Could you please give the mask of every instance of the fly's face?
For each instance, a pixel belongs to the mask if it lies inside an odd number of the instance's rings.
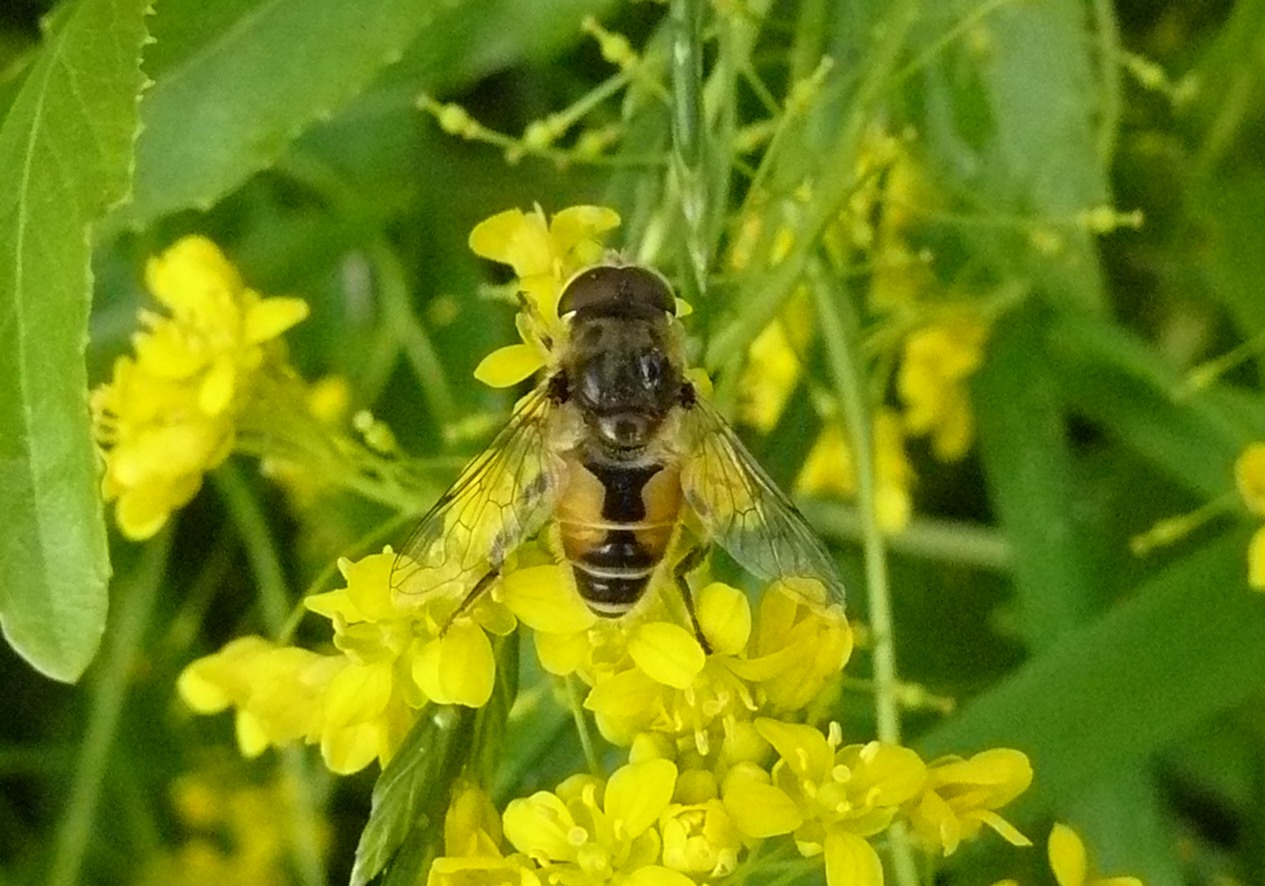
[[[676,305],[666,284],[656,273],[638,266],[600,266],[578,275],[565,289],[559,307],[560,313],[573,313],[568,351],[560,362],[565,375],[568,395],[600,445],[615,453],[639,452],[654,440],[671,408],[680,402],[683,381],[678,344],[671,321]]]

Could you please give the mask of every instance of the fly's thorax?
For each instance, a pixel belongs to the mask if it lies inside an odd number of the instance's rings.
[[[643,451],[655,438],[668,414],[679,403],[683,379],[676,333],[666,313],[648,316],[604,315],[580,311],[572,318],[567,355],[562,362],[569,398],[597,439],[614,454]]]

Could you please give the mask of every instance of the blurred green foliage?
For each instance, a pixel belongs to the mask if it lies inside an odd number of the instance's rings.
[[[922,231],[946,290],[1006,295],[972,391],[979,447],[965,462],[943,465],[916,444],[915,520],[890,542],[899,675],[958,705],[950,716],[920,708],[905,715],[908,741],[928,756],[1005,745],[1028,752],[1038,774],[1015,819],[1040,847],[1054,819],[1075,824],[1107,873],[1134,873],[1150,884],[1265,882],[1265,600],[1246,587],[1247,512],[1234,496],[1233,459],[1265,430],[1260,354],[1265,328],[1265,1],[954,0],[937,4],[842,0],[732,4],[727,18],[706,17],[702,112],[682,117],[690,72],[671,67],[671,9],[651,2],[234,0],[217,4],[70,0],[55,7],[9,2],[0,12],[0,493],[11,521],[1,543],[4,713],[0,725],[0,882],[136,883],[149,860],[185,839],[169,789],[181,774],[215,764],[232,741],[227,718],[193,720],[173,694],[182,666],[245,631],[268,631],[331,562],[394,514],[346,493],[314,511],[296,511],[239,455],[158,540],[139,546],[112,537],[109,621],[95,662],[76,686],[55,685],[84,671],[103,627],[105,530],[91,468],[84,381],[100,383],[134,331],[144,259],[188,231],[213,236],[261,292],[305,297],[312,317],[288,337],[294,362],[308,379],[334,373],[350,380],[354,403],[389,423],[407,452],[435,461],[426,483],[437,492],[512,403],[471,378],[481,356],[514,338],[512,311],[464,243],[474,223],[504,208],[602,203],[620,210],[622,243],[643,251],[697,298],[695,355],[716,375],[720,403],[734,403],[747,347],[819,259],[825,230],[855,188],[867,129],[906,133],[941,198]],[[616,72],[580,28],[586,14],[628,37],[648,60],[643,75],[584,118],[584,129],[619,126],[619,148],[598,162],[505,157],[501,147],[446,135],[418,99],[458,102],[486,126],[511,135],[580,99]],[[295,882],[345,881],[370,807],[371,775],[332,782],[298,752],[240,766],[246,781],[297,773],[327,824],[327,851],[296,852]],[[511,717],[493,785],[499,800],[555,784],[581,756],[565,705],[546,692]],[[751,197],[752,164],[771,206],[812,182],[788,258],[733,275],[722,268],[742,199]],[[751,441],[772,475],[788,484],[820,428],[811,395],[834,384],[826,348],[816,346],[788,413],[771,434]],[[937,883],[1050,882],[1040,853],[988,840],[953,857]],[[741,128],[777,113],[753,82],[784,98],[826,55],[834,62],[801,112],[755,155],[734,147]],[[819,499],[805,509],[860,578],[858,519],[853,505]],[[1211,517],[1171,544],[1139,557],[1128,542],[1164,518],[1220,501]],[[1104,206],[1141,211],[1145,223],[1097,234],[1084,214]],[[847,694],[841,713],[858,730],[869,725],[869,696]],[[1208,384],[1190,384],[1196,366],[1243,348]],[[871,321],[852,278],[838,282],[839,299]],[[524,655],[523,687],[542,682]],[[849,606],[864,621],[865,594],[857,589]],[[705,122],[694,146],[681,127]],[[768,257],[774,221],[755,249]]]

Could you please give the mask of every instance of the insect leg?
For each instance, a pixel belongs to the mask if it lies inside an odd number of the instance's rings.
[[[711,653],[711,649],[703,633],[698,619],[692,591],[687,580],[688,574],[701,564],[705,557],[706,551],[702,546],[693,546],[675,565],[673,571],[675,580],[690,618],[694,632],[705,653]]]
[[[458,617],[467,611],[474,603],[491,585],[500,575],[499,569],[492,569],[481,577],[461,601],[441,630],[440,635],[442,636]]]

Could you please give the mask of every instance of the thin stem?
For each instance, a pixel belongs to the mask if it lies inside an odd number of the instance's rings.
[[[281,636],[285,630],[290,606],[290,595],[283,568],[263,508],[238,468],[230,462],[221,467],[214,476],[215,483],[241,536],[259,593],[264,622],[273,636]],[[318,791],[308,761],[300,748],[292,747],[282,750],[283,771],[294,786],[296,812],[291,830],[292,855],[302,882],[308,886],[321,886],[326,880],[318,830]]]
[[[569,706],[586,761],[591,774],[597,777],[602,777],[603,773],[596,752],[584,713],[582,704],[574,677],[570,676],[564,678],[567,693]]]
[[[129,676],[137,659],[167,565],[172,533],[169,529],[144,548],[138,566],[117,582],[113,596],[118,605],[117,615],[112,624],[107,645],[94,678],[87,730],[83,740],[69,801],[56,835],[54,859],[48,882],[54,886],[72,886],[80,881],[80,872],[92,831],[107,766],[127,692]]]
[[[856,460],[869,619],[873,635],[876,728],[879,741],[896,744],[901,742],[899,686],[885,541],[878,525],[875,501],[876,482],[871,412],[861,354],[860,319],[841,280],[828,283],[817,274],[813,288],[816,296],[818,318],[830,368]],[[898,823],[892,826],[891,850],[897,881],[902,886],[914,886],[918,881],[916,866],[908,838]]]
[[[1011,550],[1003,534],[992,528],[962,522],[915,516],[908,526],[899,533],[887,539],[891,552],[973,567],[1006,574],[1012,569]],[[798,503],[801,509],[825,537],[859,542],[862,537],[861,517],[858,506],[836,502],[811,500]]]
[[[672,75],[673,97],[672,132],[673,141],[672,166],[676,179],[681,213],[685,223],[683,278],[685,299],[697,305],[705,298],[709,253],[705,229],[708,205],[706,165],[706,122],[704,117],[702,75],[702,25],[704,5],[700,0],[675,0],[672,5],[673,46],[672,51]]]
[[[450,425],[456,418],[456,409],[446,371],[426,330],[413,311],[404,271],[395,253],[383,243],[378,243],[369,248],[370,258],[378,270],[379,286],[389,335],[398,339],[412,367],[433,418],[442,426]]]

